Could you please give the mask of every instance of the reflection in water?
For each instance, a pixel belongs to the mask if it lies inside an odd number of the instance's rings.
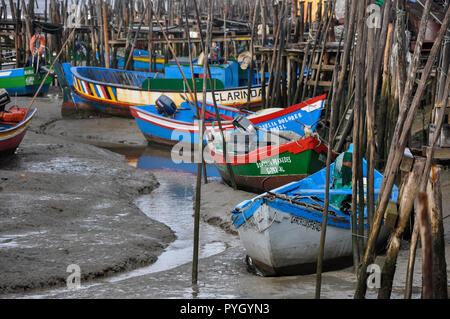
[[[175,163],[172,159],[171,150],[152,147],[147,147],[144,151],[114,150],[117,152],[123,154],[130,165],[139,169],[150,170],[155,176],[161,185],[149,195],[143,196],[136,201],[136,205],[149,217],[170,227],[176,234],[177,240],[169,246],[163,254],[159,256],[157,262],[148,267],[136,270],[123,275],[114,277],[110,282],[114,282],[133,277],[170,269],[192,261],[193,239],[193,197],[195,193],[194,188],[198,166],[196,163]],[[200,233],[200,258],[205,258],[223,252],[227,246],[233,246],[237,243],[236,239],[232,238],[223,231],[218,231],[216,227],[205,224],[201,224],[202,229]],[[214,166],[207,165],[207,175],[209,179],[220,180],[220,175]]]
[[[175,163],[172,157],[171,149],[165,148],[148,147],[142,151],[143,150],[118,149],[114,149],[115,152],[125,155],[126,160],[128,164],[139,169],[149,170],[168,169],[174,171],[182,171],[196,175],[198,167],[197,163]],[[220,178],[220,175],[214,165],[206,165],[207,177]]]

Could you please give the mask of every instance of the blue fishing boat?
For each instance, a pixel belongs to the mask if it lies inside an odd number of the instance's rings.
[[[324,208],[326,173],[326,168],[300,181],[291,183],[239,204],[232,213],[232,220],[234,227],[239,233],[240,239],[247,252],[247,264],[262,275],[292,275],[306,273],[314,271],[319,249]],[[351,259],[352,249],[351,216],[351,201],[352,187],[347,175],[351,175],[351,169],[342,164],[343,157],[347,156],[346,160],[351,159],[352,147],[348,152],[341,154],[331,166],[330,177],[330,201],[324,257],[324,263],[326,267],[333,267]],[[375,192],[377,198],[383,176],[375,170]],[[385,242],[389,233],[389,228],[383,225],[378,239],[379,243]],[[390,198],[391,202],[397,202],[398,190],[395,186]],[[363,164],[364,178],[367,178],[367,166],[365,160]],[[366,207],[364,211],[365,228],[367,228]]]
[[[199,144],[199,123],[196,111],[192,104],[193,103],[183,102],[180,107],[175,109],[175,106],[169,107],[169,112],[162,110],[160,105],[134,106],[130,107],[132,114],[136,121],[141,131],[149,142],[170,145],[176,144],[181,141],[187,144]],[[219,113],[223,121],[222,126],[224,131],[236,129],[232,122],[237,116],[242,115],[246,116],[254,125],[262,129],[274,131],[292,131],[303,136],[305,127],[300,124],[311,125],[310,130],[314,130],[321,116],[326,98],[326,94],[322,96],[300,103],[285,109],[276,108],[268,109],[257,112],[241,112],[234,108],[221,105],[218,105]],[[205,106],[206,131],[219,130],[216,116],[215,115],[215,107],[211,104],[207,103]]]
[[[137,49],[133,51],[133,56],[134,70],[143,71],[148,71],[150,64],[150,59],[148,51]],[[160,72],[164,71],[165,61],[164,57],[157,56],[155,60],[153,61],[154,65],[154,70]],[[117,56],[118,64],[118,68],[123,69],[126,62],[126,58],[121,56]]]
[[[62,108],[83,109],[93,108],[92,109],[106,114],[131,117],[130,106],[155,105],[158,98],[162,95],[166,95],[178,106],[184,102],[184,97],[187,93],[188,89],[182,76],[184,74],[192,90],[194,80],[198,88],[203,88],[203,66],[194,65],[192,73],[190,66],[185,64],[181,65],[182,73],[176,64],[165,64],[164,73],[159,73],[92,67],[71,67],[65,63],[63,67],[66,80],[71,86],[72,92],[72,97],[65,99]],[[223,105],[237,108],[250,102],[250,106],[260,104],[262,100],[262,89],[257,77],[253,77],[253,85],[249,93],[248,88],[248,81],[239,76],[239,63],[232,61],[222,64],[214,64],[210,66],[212,83],[214,87],[214,94],[217,102]],[[209,81],[207,81],[207,101],[212,102],[213,98]],[[201,90],[197,95],[198,100],[202,98]]]

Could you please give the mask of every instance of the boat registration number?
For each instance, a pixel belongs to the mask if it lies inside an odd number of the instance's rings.
[[[317,222],[309,220],[306,219],[298,216],[291,216],[291,224],[296,224],[303,227],[319,232],[321,231],[321,224]]]

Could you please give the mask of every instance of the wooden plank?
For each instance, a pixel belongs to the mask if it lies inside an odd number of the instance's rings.
[[[327,87],[331,87],[332,85],[332,81],[318,81],[318,86]],[[314,85],[315,83],[315,81],[314,80],[310,80],[306,83],[309,85]]]

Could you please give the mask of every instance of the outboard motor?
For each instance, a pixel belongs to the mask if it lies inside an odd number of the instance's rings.
[[[161,95],[155,102],[158,113],[163,115],[166,116],[172,116],[176,113],[177,109],[176,105],[172,99],[165,95]]]
[[[5,107],[10,101],[10,97],[7,91],[6,90],[2,88],[1,90],[0,88],[0,112],[4,112],[5,108]]]

